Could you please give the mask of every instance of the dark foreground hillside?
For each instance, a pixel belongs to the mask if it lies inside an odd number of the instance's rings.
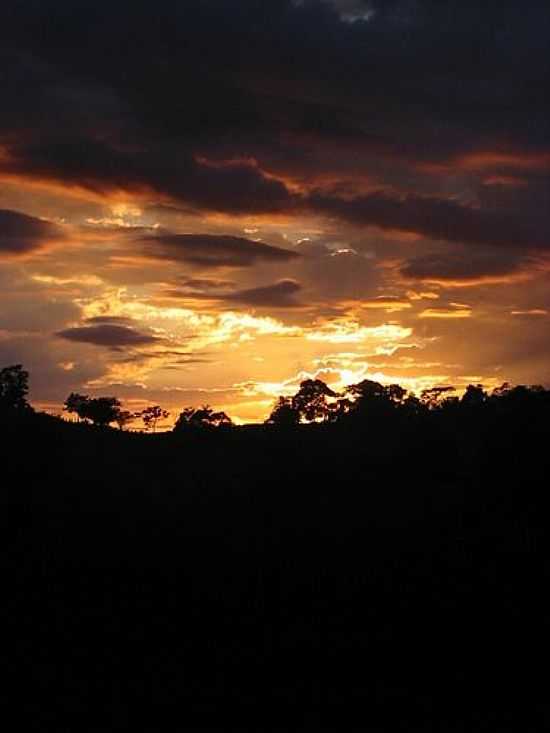
[[[512,415],[475,412],[455,418],[281,428],[243,428],[193,435],[142,435],[67,423],[41,414],[5,415],[2,419],[2,558],[7,618],[17,651],[9,661],[10,677],[24,693],[24,723],[44,730],[193,728],[421,730],[453,731],[540,730],[548,710],[544,618],[547,612],[549,431],[547,411],[517,410]]]

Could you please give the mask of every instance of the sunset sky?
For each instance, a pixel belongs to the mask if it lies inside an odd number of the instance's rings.
[[[413,0],[171,0],[112,2],[80,0],[5,0],[0,29],[0,366],[21,362],[31,374],[31,402],[36,408],[58,411],[69,392],[118,396],[131,411],[157,402],[176,415],[184,406],[208,403],[240,422],[264,420],[278,394],[294,394],[301,380],[316,376],[336,388],[368,378],[417,391],[436,384],[550,383],[550,3]]]

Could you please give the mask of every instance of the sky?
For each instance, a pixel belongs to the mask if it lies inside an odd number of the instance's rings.
[[[261,421],[268,415],[277,395],[294,394],[303,378],[321,378],[336,389],[366,379],[399,384],[415,392],[434,385],[482,383],[489,389],[503,383],[550,385],[550,6],[543,2],[415,0],[197,0],[193,1],[5,0],[0,35],[0,366],[21,362],[30,373],[32,405],[56,413],[70,392],[118,396],[131,411],[159,403],[176,417],[183,407],[208,403],[240,422]]]

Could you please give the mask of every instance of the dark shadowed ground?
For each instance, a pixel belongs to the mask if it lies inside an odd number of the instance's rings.
[[[499,412],[487,409],[443,418],[372,421],[295,428],[251,427],[193,435],[144,435],[69,423],[41,414],[3,415],[2,560],[7,616],[17,650],[9,662],[10,677],[25,694],[25,716],[40,729],[193,728],[424,730],[452,731],[541,730],[548,709],[544,636],[548,571],[548,410],[530,405]]]

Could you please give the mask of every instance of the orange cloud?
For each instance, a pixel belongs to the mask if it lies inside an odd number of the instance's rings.
[[[468,318],[472,315],[472,311],[470,309],[462,308],[448,309],[442,308],[438,309],[433,308],[427,309],[418,314],[417,318],[426,319],[461,319]]]
[[[544,316],[548,315],[549,311],[545,309],[534,308],[536,309],[521,310],[517,310],[511,311],[511,315],[518,316]]]
[[[437,174],[447,173],[452,170],[458,170],[466,172],[482,172],[494,168],[504,168],[534,170],[550,170],[550,153],[539,153],[533,154],[522,152],[488,150],[475,152],[453,157],[442,163],[431,163],[421,162],[416,165],[418,169],[428,173]]]

